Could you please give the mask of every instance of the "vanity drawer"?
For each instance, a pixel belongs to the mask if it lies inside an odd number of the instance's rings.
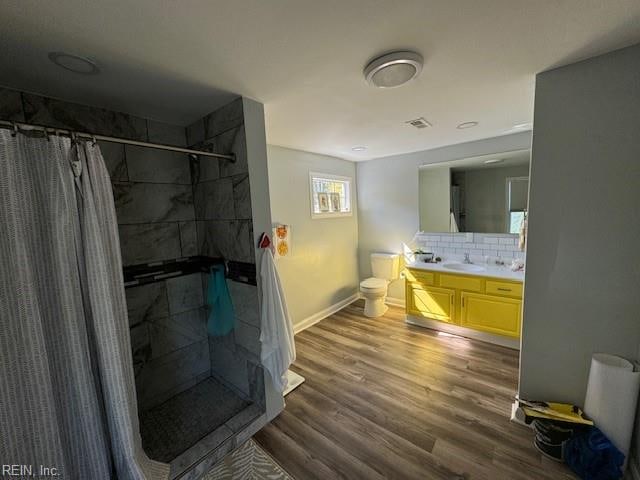
[[[515,283],[503,282],[491,280],[486,280],[486,293],[491,294],[516,297],[522,298],[522,290],[523,288],[521,283]]]
[[[440,286],[450,288],[474,292],[480,292],[482,289],[482,279],[478,277],[465,276],[442,274],[440,276]]]
[[[428,285],[430,286],[435,285],[435,273],[429,272],[423,270],[409,269],[409,274],[408,279],[409,281],[419,283],[423,285]]]

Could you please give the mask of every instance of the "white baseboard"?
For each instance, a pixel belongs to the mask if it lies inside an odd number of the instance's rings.
[[[390,297],[386,297],[385,300],[385,304],[392,306],[403,308],[405,308],[406,304],[405,300],[403,299],[399,299]],[[361,293],[357,293],[359,299],[364,299],[364,297]]]
[[[406,303],[404,299],[400,299],[389,297],[385,298],[385,303],[388,305],[404,308]]]
[[[520,349],[520,342],[519,340],[483,332],[439,321],[407,314],[406,317],[406,323],[439,331],[451,334],[474,339],[518,350]]]
[[[511,410],[510,421],[532,429],[531,425],[527,425],[521,418],[519,418],[517,413],[519,408],[519,401],[515,400],[512,405]]]
[[[313,315],[306,318],[300,322],[294,325],[294,333],[296,334],[314,325],[324,319],[337,312],[348,305],[359,299],[360,297],[359,293],[355,293],[349,297]]]

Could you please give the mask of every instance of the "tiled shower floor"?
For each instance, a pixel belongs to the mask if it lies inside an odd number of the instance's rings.
[[[215,380],[210,377],[190,388],[182,392],[163,403],[140,414],[140,424],[143,447],[148,456],[157,461],[169,462],[235,415],[247,407],[250,403],[241,399],[233,392]]]

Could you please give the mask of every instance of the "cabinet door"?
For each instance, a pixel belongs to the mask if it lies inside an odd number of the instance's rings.
[[[470,328],[517,338],[520,336],[521,322],[521,301],[517,299],[507,298],[487,295],[462,292],[461,297],[461,325]]]
[[[409,313],[415,315],[447,322],[453,322],[454,317],[454,306],[455,290],[433,287],[427,287],[423,285],[414,283],[408,284],[408,307]]]

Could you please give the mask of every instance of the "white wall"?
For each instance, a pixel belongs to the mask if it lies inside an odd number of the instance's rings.
[[[529,132],[520,133],[408,154],[388,157],[357,163],[359,249],[359,262],[361,279],[371,275],[369,256],[371,252],[402,252],[402,244],[410,242],[419,228],[419,182],[418,167],[422,165],[493,153],[530,148],[531,137]],[[389,296],[398,301],[404,301],[404,281],[400,280],[390,285]]]
[[[270,230],[272,214],[270,210],[269,200],[270,194],[269,189],[264,109],[262,104],[247,98],[242,97],[243,106],[244,124],[246,139],[247,157],[250,186],[250,193],[253,224],[254,246],[256,250],[256,259],[259,263],[262,254],[257,247],[257,241],[262,232]],[[267,421],[271,420],[283,410],[284,404],[282,394],[275,389],[270,376],[265,369],[264,374],[266,411]],[[257,275],[258,291],[261,296],[261,284],[260,271],[258,262]]]
[[[638,132],[640,123],[640,46],[639,45],[537,75],[529,212],[528,260],[525,281],[523,335],[521,355],[520,394],[526,398],[583,403],[591,355],[595,352],[605,352],[635,359],[640,341],[640,143]]]
[[[292,225],[292,254],[278,260],[278,268],[294,326],[306,319],[357,293],[359,286],[357,248],[358,240],[356,192],[352,196],[353,216],[312,220],[310,212],[309,171],[352,177],[352,189],[356,189],[356,169],[354,163],[342,159],[274,146],[268,146],[269,189],[273,222]]]

